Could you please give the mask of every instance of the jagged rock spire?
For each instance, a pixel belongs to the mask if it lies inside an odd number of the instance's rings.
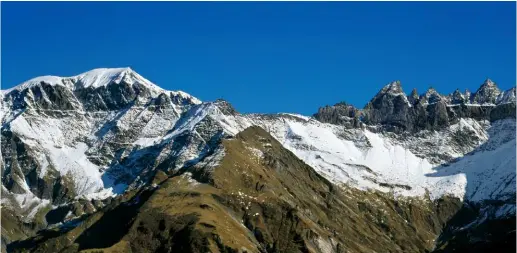
[[[430,86],[421,99],[422,100],[430,104],[435,103],[444,99],[443,98],[432,86]]]
[[[486,79],[474,95],[467,89],[463,92],[458,89],[447,95],[440,94],[431,84],[423,94],[419,95],[417,89],[413,89],[409,95],[404,94],[400,81],[394,81],[387,84],[372,98],[362,110],[357,110],[343,102],[332,106],[326,106],[319,109],[318,113],[314,115],[317,120],[349,127],[374,125],[381,126],[388,131],[412,131],[440,129],[445,126],[456,123],[460,118],[469,118],[489,120],[493,120],[510,117],[514,111],[515,98],[516,88],[501,93],[493,80]],[[471,103],[475,105],[483,104],[485,101],[491,101],[492,106],[484,107],[472,106]],[[353,124],[356,115],[360,115],[360,124]],[[496,114],[490,112],[500,108]],[[466,106],[450,106],[462,104]],[[504,105],[509,104],[504,108],[500,106]]]
[[[469,102],[470,103],[472,98],[472,94],[469,89],[465,89],[465,94],[464,92],[465,96],[466,102]]]
[[[419,99],[419,95],[416,88],[414,88],[411,93],[408,97],[408,99],[411,104],[415,104]]]
[[[404,94],[400,81],[396,80],[398,81],[394,81],[386,85],[381,89],[377,95],[390,94],[398,95],[400,94]]]
[[[501,92],[497,86],[496,83],[491,80],[487,78],[477,91],[474,94],[472,100],[473,103],[484,104],[495,104],[498,96]]]
[[[498,104],[515,103],[516,101],[516,87],[514,87],[510,89],[502,92],[499,94],[496,100],[496,104]]]
[[[459,89],[456,89],[451,95],[451,103],[454,104],[461,104],[467,101],[464,94],[461,93]]]

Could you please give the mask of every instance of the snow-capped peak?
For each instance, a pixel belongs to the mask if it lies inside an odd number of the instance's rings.
[[[168,91],[158,86],[142,76],[129,67],[124,67],[122,68],[101,68],[93,69],[75,76],[68,77],[52,76],[42,76],[31,79],[20,84],[10,89],[2,90],[1,94],[7,94],[15,90],[20,91],[39,85],[43,82],[52,86],[59,85],[64,86],[72,90],[79,90],[89,88],[97,89],[98,88],[105,87],[113,83],[118,84],[122,82],[122,81],[130,85],[137,83],[147,87],[153,96],[156,96],[162,93],[170,93],[174,96],[189,100],[195,104],[201,104],[200,100],[182,91]]]
[[[146,83],[152,84],[147,80],[140,76],[138,74],[128,67],[124,68],[100,68],[91,70],[74,77],[79,81],[79,82],[76,88],[87,88],[89,87],[96,88],[108,85],[110,82],[120,83],[126,75],[133,75],[137,77]]]
[[[4,90],[4,93],[8,93],[14,90],[21,91],[39,84],[43,82],[52,85],[63,85],[75,90],[78,89],[91,87],[96,88],[108,85],[112,82],[119,83],[123,80],[127,81],[132,78],[150,86],[160,89],[160,88],[138,74],[128,67],[123,68],[99,68],[88,71],[78,75],[69,77],[51,76],[42,76],[31,79],[20,84],[10,89]],[[76,83],[74,87],[70,87],[72,82],[67,82],[67,79]]]

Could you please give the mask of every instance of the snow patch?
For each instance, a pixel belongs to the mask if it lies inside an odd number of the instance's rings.
[[[191,176],[193,176],[191,172],[186,172],[182,174],[181,177],[187,180],[187,181],[190,186],[194,186],[199,184],[200,183]]]
[[[263,158],[264,155],[262,151],[258,149],[251,147],[246,147],[255,157],[260,159]]]

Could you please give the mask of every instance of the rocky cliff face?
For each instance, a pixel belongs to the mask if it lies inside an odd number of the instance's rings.
[[[492,80],[488,79],[487,79],[473,95],[471,99],[471,102],[477,104],[495,104],[497,99],[497,98],[501,92],[494,82]]]
[[[502,93],[498,88],[495,83],[487,79],[472,96],[469,91],[462,93],[458,90],[447,96],[439,94],[434,88],[430,88],[423,94],[419,96],[414,88],[410,95],[406,96],[399,81],[393,82],[387,85],[361,110],[348,105],[345,112],[342,106],[338,104],[321,108],[314,116],[318,120],[329,123],[342,125],[348,128],[353,127],[358,127],[362,124],[382,126],[385,131],[405,132],[403,131],[416,132],[423,130],[438,130],[457,123],[462,118],[471,118],[477,120],[495,120],[513,116],[511,106],[505,104],[515,104],[515,87]],[[347,112],[353,112],[357,119],[362,119],[355,121],[344,121],[340,115],[346,116]],[[493,109],[495,113],[491,116]]]
[[[117,167],[134,167],[136,161],[123,161],[126,142],[162,135],[179,119],[181,114],[200,102],[190,95],[180,92],[171,92],[163,90],[129,69],[100,69],[91,71],[75,77],[67,78],[49,77],[31,80],[2,94],[3,108],[8,109],[2,112],[3,125],[2,130],[3,185],[11,192],[16,194],[33,193],[37,198],[50,200],[54,204],[62,204],[78,196],[97,192],[109,184],[109,179],[98,176],[103,172],[102,167],[110,166],[114,173],[121,170]],[[126,171],[116,179],[122,181],[133,171]]]
[[[361,115],[360,110],[356,109],[354,106],[346,104],[344,101],[333,106],[327,106],[319,108],[318,112],[314,116],[316,119],[322,122],[326,122],[339,125],[343,125],[347,128],[357,128],[361,126],[361,121],[360,119]]]
[[[473,223],[468,228],[477,231],[489,222],[510,221],[515,214],[515,155],[515,89],[497,94],[495,84],[486,83],[472,96],[458,91],[446,97],[431,89],[420,97],[415,90],[408,98],[398,81],[388,84],[361,110],[342,103],[320,109],[314,118],[291,114],[241,114],[226,101],[203,102],[184,92],[163,90],[132,70],[125,68],[93,70],[74,77],[44,77],[33,79],[1,93],[2,144],[2,246],[10,250],[73,251],[106,248],[113,251],[172,250],[180,251],[247,252],[362,252],[366,251],[425,252],[439,246],[444,250],[460,224]],[[456,218],[456,212],[474,206],[476,214],[463,219]],[[233,238],[231,231],[241,231],[243,238]]]

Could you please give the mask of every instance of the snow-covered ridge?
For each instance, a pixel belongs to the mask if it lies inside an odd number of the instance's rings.
[[[97,89],[95,88],[105,87],[112,83],[118,84],[123,81],[130,84],[139,83],[149,88],[152,93],[156,96],[162,93],[172,93],[173,95],[192,100],[196,104],[201,104],[200,100],[182,91],[169,91],[162,88],[143,77],[129,67],[123,68],[100,68],[91,70],[78,75],[69,77],[51,76],[42,76],[31,79],[9,89],[2,90],[1,94],[7,94],[15,90],[20,91],[39,85],[42,82],[52,85],[60,85],[75,90],[90,88]]]
[[[143,84],[147,84],[151,86],[156,89],[161,89],[129,68],[100,68],[98,69],[94,69],[74,77],[78,79],[80,88],[87,88],[89,87],[96,88],[108,85],[111,82],[119,83],[125,78],[130,79],[131,77],[137,80],[142,81]]]
[[[105,86],[111,82],[114,81],[119,83],[124,75],[133,71],[129,68],[97,68],[99,69],[94,69],[75,76],[66,77],[56,76],[42,76],[33,78],[9,89],[2,90],[3,93],[9,93],[15,90],[21,91],[39,84],[43,82],[47,83],[51,85],[59,85],[71,88],[77,89],[90,87],[97,88],[103,86]],[[75,82],[80,81],[81,84],[74,87],[72,85],[72,81]],[[146,83],[151,83],[146,80]]]

